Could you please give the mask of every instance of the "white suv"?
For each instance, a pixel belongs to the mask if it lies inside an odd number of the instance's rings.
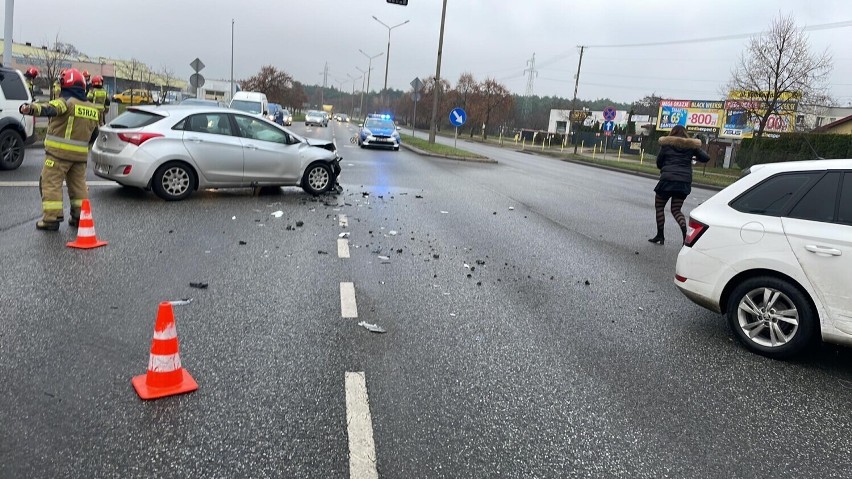
[[[20,104],[32,102],[32,98],[22,73],[17,70],[0,67],[0,170],[11,170],[16,169],[22,164],[25,153],[25,145],[34,142],[34,117],[19,113]]]
[[[754,352],[776,358],[790,357],[807,347],[818,334],[827,342],[852,344],[852,159],[777,163],[753,166],[743,178],[714,196],[691,212],[687,237],[677,259],[675,283],[686,296],[701,306],[726,315],[731,329],[744,345]]]

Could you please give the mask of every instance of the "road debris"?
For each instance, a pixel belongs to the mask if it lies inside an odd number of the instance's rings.
[[[513,211],[515,208],[511,206],[507,209],[511,210],[509,211]]]
[[[193,300],[193,298],[185,298],[185,299],[169,301],[170,304],[174,306],[181,306],[190,304]]]
[[[328,251],[318,250],[318,254],[323,255],[327,255],[330,253],[326,252]]]
[[[297,221],[296,223],[296,227],[302,227],[304,224],[304,222],[302,221]]]
[[[365,321],[362,321],[357,324],[371,332],[378,333],[386,333],[385,329],[375,324],[366,323]]]
[[[204,289],[208,288],[209,284],[205,282],[191,282],[189,287],[200,289]]]
[[[382,261],[382,263],[386,264],[390,263],[390,257],[381,255],[377,257]]]
[[[399,233],[398,232],[394,230],[390,230],[392,231],[389,231],[389,235],[391,236],[395,236]]]
[[[447,211],[443,211],[443,210],[439,212],[442,214],[446,214],[450,213]]]
[[[343,232],[338,235],[340,239],[341,238],[348,238],[350,236],[350,232]]]
[[[281,218],[284,214],[284,212],[280,210],[279,210],[272,213],[270,215],[276,218]]]
[[[239,245],[247,245],[247,242],[242,240],[240,240],[239,243]]]

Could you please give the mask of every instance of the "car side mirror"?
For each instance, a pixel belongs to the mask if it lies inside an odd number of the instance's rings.
[[[264,110],[263,113],[263,115],[268,115],[268,111]]]

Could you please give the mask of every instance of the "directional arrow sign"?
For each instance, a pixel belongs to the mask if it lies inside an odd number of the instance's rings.
[[[615,126],[613,121],[606,121],[605,123],[604,121],[603,127],[604,131],[613,131]]]
[[[458,127],[462,126],[466,120],[466,112],[461,108],[456,107],[450,112],[449,119],[452,125]]]
[[[196,72],[199,72],[204,69],[206,65],[198,58],[196,58],[196,59],[192,61],[190,65],[192,69]]]

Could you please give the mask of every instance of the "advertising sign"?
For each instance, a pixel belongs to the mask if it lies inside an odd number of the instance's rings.
[[[759,93],[753,93],[742,91],[733,91],[725,102],[725,121],[719,137],[726,138],[752,138],[759,125],[761,117],[767,112]],[[795,117],[798,95],[794,94],[788,94],[781,97],[782,102],[776,110],[782,113],[769,115],[764,131],[764,135],[770,137],[777,137],[781,133],[792,132],[795,125]]]
[[[661,100],[659,109],[657,129],[663,131],[670,131],[675,125],[681,125],[691,132],[709,133],[718,135],[724,118],[724,102],[720,101],[688,100]]]

